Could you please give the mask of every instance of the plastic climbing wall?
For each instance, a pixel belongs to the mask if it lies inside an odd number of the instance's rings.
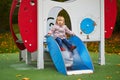
[[[117,0],[105,0],[105,38],[110,38],[114,29],[116,21],[117,13]]]

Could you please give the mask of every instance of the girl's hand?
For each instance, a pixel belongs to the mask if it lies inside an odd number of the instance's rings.
[[[52,35],[48,33],[49,34],[45,35],[46,38]]]
[[[49,33],[46,35],[51,36],[51,34]]]
[[[75,36],[75,33],[74,33],[70,36]]]

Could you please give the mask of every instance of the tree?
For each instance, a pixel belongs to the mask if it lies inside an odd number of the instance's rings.
[[[118,9],[117,16],[116,25],[115,26],[114,33],[120,33],[120,0],[117,0],[117,11]]]
[[[1,0],[0,5],[0,13],[1,11],[0,16],[0,32],[10,31],[9,30],[9,14],[12,0]]]

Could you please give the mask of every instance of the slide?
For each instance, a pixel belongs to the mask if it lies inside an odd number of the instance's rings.
[[[89,55],[89,53],[83,42],[76,36],[73,36],[69,38],[70,42],[76,46],[77,47],[74,51],[73,49],[73,52],[69,51],[65,45],[64,46],[66,49],[66,51],[61,51],[57,43],[52,36],[48,36],[46,40],[47,40],[47,43],[50,54],[53,62],[58,72],[59,72],[66,75],[81,74],[89,73],[93,73],[94,69],[91,59]]]

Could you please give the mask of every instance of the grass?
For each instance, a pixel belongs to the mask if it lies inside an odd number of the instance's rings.
[[[0,54],[0,76],[1,80],[21,80],[26,77],[29,78],[31,79],[29,80],[119,80],[120,76],[120,55],[112,54],[106,54],[106,65],[101,66],[97,64],[98,58],[98,54],[92,53],[91,54],[91,55],[93,62],[95,70],[93,74],[86,74],[78,75],[66,76],[56,71],[56,70],[53,65],[53,64],[45,62],[45,69],[41,70],[37,70],[36,67],[36,62],[34,62],[30,65],[26,65],[24,62],[20,62],[18,59],[18,54]]]

